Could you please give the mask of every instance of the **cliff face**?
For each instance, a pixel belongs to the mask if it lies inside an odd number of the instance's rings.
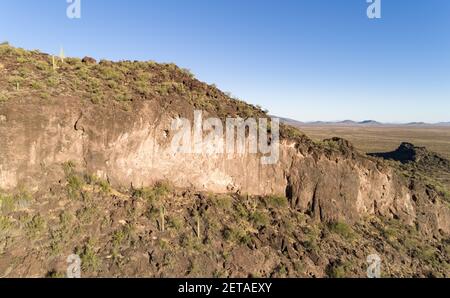
[[[135,104],[127,111],[119,107],[104,107],[91,104],[77,98],[58,98],[44,103],[40,100],[30,99],[5,103],[0,106],[0,133],[2,140],[0,151],[0,188],[7,191],[23,186],[38,191],[63,177],[62,163],[73,162],[86,172],[107,180],[115,187],[139,187],[152,186],[156,181],[167,180],[181,188],[193,188],[197,190],[218,193],[236,192],[252,195],[286,195],[290,200],[291,206],[321,221],[341,221],[354,222],[370,215],[380,215],[390,218],[398,218],[408,224],[418,223],[419,214],[427,220],[426,230],[449,232],[449,211],[438,201],[432,202],[426,192],[414,190],[390,168],[358,154],[347,144],[334,140],[335,148],[331,150],[320,149],[309,143],[283,139],[280,143],[280,161],[273,165],[261,165],[259,154],[248,154],[238,156],[173,153],[170,147],[171,134],[170,129],[172,119],[181,115],[174,106],[162,110],[157,102],[141,102]],[[188,112],[181,116],[190,117]],[[419,208],[428,214],[423,215]]]
[[[96,62],[69,58],[53,66],[49,55],[26,51],[3,45],[0,49],[0,188],[8,192],[18,188],[43,190],[63,176],[63,163],[73,162],[85,172],[107,180],[115,187],[140,187],[149,186],[160,180],[167,180],[179,187],[219,193],[236,193],[254,195],[285,195],[290,201],[291,207],[308,214],[320,221],[343,221],[354,222],[364,217],[375,215],[400,219],[408,224],[415,224],[427,232],[450,232],[450,211],[436,193],[397,174],[395,170],[378,160],[359,154],[344,140],[328,140],[325,145],[315,144],[295,129],[282,126],[279,162],[272,165],[263,165],[258,154],[228,155],[177,154],[170,149],[172,120],[178,118],[193,119],[194,110],[202,110],[205,116],[255,118],[268,117],[261,109],[232,98],[214,87],[198,81],[187,71],[170,64],[159,64],[152,62]]]

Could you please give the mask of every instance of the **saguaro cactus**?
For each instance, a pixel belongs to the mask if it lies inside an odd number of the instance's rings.
[[[52,66],[54,71],[58,70],[57,69],[57,65],[56,61],[55,56],[52,55]]]
[[[161,225],[161,231],[164,232],[165,230],[165,208],[163,207],[160,208]]]
[[[63,46],[62,48],[61,46],[60,51],[59,57],[62,63],[64,62],[65,56]]]

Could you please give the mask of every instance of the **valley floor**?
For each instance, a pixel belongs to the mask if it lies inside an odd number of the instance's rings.
[[[409,142],[419,146],[425,146],[430,150],[440,154],[445,158],[450,159],[450,127],[404,126],[349,126],[327,125],[322,126],[316,125],[306,125],[304,126],[296,126],[314,140],[319,141],[333,137],[340,137],[349,140],[356,148],[365,153],[384,152],[393,151],[403,142]]]

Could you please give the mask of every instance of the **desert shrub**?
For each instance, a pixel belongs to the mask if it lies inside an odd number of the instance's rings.
[[[155,91],[161,95],[164,96],[171,94],[169,93],[183,94],[185,93],[185,89],[184,84],[176,82],[168,81],[170,82],[163,82],[155,86]]]
[[[263,212],[259,211],[254,211],[250,217],[251,220],[254,224],[258,228],[267,226],[270,222],[270,219],[268,215]]]
[[[216,208],[224,210],[229,210],[232,208],[233,204],[233,200],[231,197],[227,196],[220,196],[216,198],[214,198],[212,199],[213,203],[216,207]]]
[[[344,264],[331,264],[327,269],[327,273],[330,278],[344,278],[348,277],[347,268],[348,267]]]
[[[87,86],[87,92],[93,94],[100,94],[102,93],[101,86],[102,86],[101,82],[97,79],[92,78],[92,79],[89,80]]]
[[[19,57],[18,56],[16,60],[17,62],[18,63],[23,64],[31,62],[32,60],[31,61],[28,57],[24,57],[20,56]]]
[[[180,218],[172,216],[168,218],[168,223],[169,227],[170,227],[176,230],[176,231],[180,230],[183,226],[183,222]]]
[[[8,77],[8,83],[13,86],[12,87],[16,89],[17,85],[18,83],[19,85],[19,86],[23,84],[25,80],[21,77],[16,75],[11,75],[13,76]]]
[[[235,213],[238,218],[243,219],[247,219],[249,217],[249,213],[247,209],[242,202],[240,202],[236,204],[235,209]]]
[[[114,100],[120,102],[124,102],[131,101],[133,99],[131,94],[130,94],[126,92],[116,92],[113,97]]]
[[[79,199],[81,195],[81,191],[83,186],[83,182],[81,178],[75,174],[74,174],[67,176],[67,189],[68,195],[70,199]]]
[[[60,221],[60,225],[64,228],[68,228],[70,225],[73,219],[73,216],[69,213],[65,211],[61,213],[59,217]]]
[[[437,250],[429,245],[425,245],[421,246],[418,242],[417,246],[412,249],[413,250],[412,255],[413,258],[417,258],[428,264],[432,266],[437,267],[439,266],[439,260],[437,254]]]
[[[99,187],[100,191],[104,194],[106,194],[110,193],[111,189],[109,182],[94,175],[85,175],[84,178],[84,180],[88,185],[95,186]]]
[[[41,90],[45,88],[44,84],[42,82],[38,81],[34,81],[32,82],[31,83],[31,88],[37,90]]]
[[[172,186],[167,182],[159,182],[155,184],[153,188],[149,188],[135,189],[133,192],[133,197],[137,198],[141,198],[147,201],[150,206],[146,214],[148,218],[153,219],[158,219],[163,206],[165,197],[172,191]]]
[[[43,217],[39,215],[35,215],[26,225],[27,235],[31,238],[35,238],[41,235],[42,233],[45,229],[46,225],[45,221]]]
[[[144,79],[140,78],[139,80],[134,83],[133,87],[135,88],[136,92],[144,96],[148,96],[152,94],[153,94],[153,90],[151,86],[150,82]]]
[[[184,68],[180,70],[182,71],[181,72],[190,78],[193,79],[195,78],[195,75],[190,71],[192,70]]]
[[[117,68],[107,66],[99,65],[100,74],[103,79],[106,80],[118,81],[123,79],[123,73],[122,73],[116,69]]]
[[[325,141],[320,141],[316,142],[316,144],[323,148],[333,151],[339,151],[340,148],[338,143],[335,142],[331,140],[323,140]]]
[[[10,219],[8,217],[1,215],[0,216],[0,233],[4,233],[10,228],[12,224]]]
[[[51,270],[53,271],[48,272],[46,276],[46,278],[53,279],[61,279],[66,278],[66,277],[65,273],[54,271],[56,270]]]
[[[348,225],[342,222],[336,222],[328,225],[330,231],[339,235],[345,239],[349,240],[353,238],[354,237],[354,233],[352,228]]]
[[[46,100],[50,98],[50,94],[48,92],[42,91],[43,92],[39,92],[38,96],[42,99]]]
[[[180,246],[190,252],[197,252],[202,250],[203,248],[202,240],[197,237],[190,233],[191,234],[185,234],[181,235],[179,242]]]
[[[75,164],[70,161],[63,164],[63,168],[66,176],[67,185],[66,186],[69,199],[80,199],[81,197],[81,192],[83,188],[84,184],[84,180],[76,173],[75,168]]]
[[[96,271],[100,267],[101,261],[97,255],[94,248],[94,244],[93,241],[89,240],[81,249],[77,249],[77,253],[80,257],[82,262],[82,270],[85,271]]]
[[[84,207],[77,211],[76,215],[80,222],[84,224],[89,224],[93,222],[97,217],[99,213],[99,211],[96,206],[91,204],[89,205]]]
[[[284,208],[288,206],[288,201],[286,197],[280,196],[270,196],[266,198],[265,199],[266,205],[270,208]]]
[[[13,196],[0,193],[0,207],[3,214],[7,214],[14,211],[16,206],[16,203]]]
[[[313,226],[308,226],[310,227],[304,227],[303,229],[303,233],[304,233],[306,237],[302,244],[304,246],[306,250],[311,251],[316,251],[318,248],[318,239],[321,232],[317,227]]]
[[[112,238],[113,247],[115,248],[119,248],[127,237],[127,232],[125,228],[120,228],[122,229],[117,230],[113,233]]]
[[[247,245],[251,243],[251,236],[243,229],[239,227],[228,227],[223,230],[223,236],[225,240],[230,241],[236,243],[241,243],[239,244]]]
[[[70,58],[65,58],[64,62],[71,66],[74,66],[76,70],[77,69],[81,69],[84,65],[81,60],[82,59],[76,58],[72,58],[68,57]]]
[[[4,91],[0,91],[0,103],[2,102],[6,102],[8,100],[8,96],[6,92]]]
[[[58,85],[60,82],[60,78],[56,73],[47,78],[46,82],[48,87],[54,87],[58,86]]]
[[[11,53],[13,49],[9,44],[10,43],[5,42],[5,43],[0,44],[0,55],[5,56]]]
[[[304,136],[304,133],[303,133],[298,129],[291,126],[285,126],[282,132],[287,138],[296,139],[300,138]]]
[[[38,70],[46,72],[51,72],[52,68],[52,66],[47,62],[46,62],[39,60],[33,60],[33,64]]]

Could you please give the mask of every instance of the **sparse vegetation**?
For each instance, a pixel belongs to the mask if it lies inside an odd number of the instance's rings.
[[[11,226],[11,221],[10,221],[9,217],[1,215],[0,216],[0,233],[5,233]]]
[[[3,214],[8,214],[13,211],[15,210],[16,203],[13,196],[0,193],[0,207]]]
[[[335,233],[347,240],[351,240],[354,236],[354,233],[351,227],[348,225],[342,222],[336,222],[328,225],[329,228],[331,232]]]
[[[266,203],[269,208],[286,208],[288,205],[288,201],[286,197],[280,196],[270,196],[265,199],[265,201]]]
[[[283,196],[254,197],[238,192],[220,195],[198,192],[193,189],[180,190],[165,182],[160,182],[151,187],[136,189],[116,189],[105,179],[80,172],[82,167],[72,162],[63,163],[64,175],[48,187],[51,191],[44,194],[40,190],[32,196],[26,192],[0,195],[0,263],[16,263],[11,270],[10,276],[17,276],[43,267],[48,276],[55,276],[64,270],[52,267],[66,263],[62,256],[75,252],[81,256],[84,276],[202,276],[288,277],[325,276],[336,277],[365,276],[366,256],[379,249],[386,259],[386,275],[393,276],[448,276],[448,256],[450,249],[442,235],[422,234],[417,227],[408,227],[398,221],[382,221],[377,217],[363,220],[354,226],[343,222],[326,223],[327,211],[319,224],[315,215],[302,210],[312,206],[293,207],[297,203]],[[130,112],[123,115],[130,115],[140,101],[148,101],[158,109],[183,114],[184,104],[203,109],[212,115],[254,117],[266,115],[261,107],[249,105],[223,93],[214,86],[197,81],[191,73],[172,64],[160,64],[153,62],[84,62],[75,58],[56,59],[44,54],[16,49],[6,44],[0,46],[1,63],[0,70],[5,76],[0,77],[0,101],[23,100],[31,96],[41,104],[45,100],[55,100],[59,97],[70,96],[95,110],[111,105]],[[341,150],[341,142],[332,141],[319,145],[309,142],[302,132],[292,128],[282,127],[282,136],[303,142],[306,148],[294,147],[299,151],[314,150],[322,146],[328,157],[332,154],[326,149]],[[429,184],[427,191],[435,190],[445,197],[448,193],[447,189],[436,180],[424,180]],[[410,178],[417,177],[410,168],[404,168]],[[13,254],[18,260],[9,260]],[[21,265],[26,261],[27,271]]]
[[[92,240],[89,240],[81,249],[77,250],[77,254],[80,256],[82,263],[82,267],[83,271],[93,271],[93,272],[97,271],[101,263],[100,259],[95,252],[94,243]]]
[[[147,270],[169,272],[182,272],[188,276],[230,276],[230,272],[221,266],[210,266],[202,257],[216,259],[220,262],[237,263],[254,276],[290,277],[295,276],[308,276],[310,268],[307,262],[298,262],[297,251],[305,258],[311,258],[312,262],[323,265],[326,276],[337,277],[365,276],[366,259],[355,257],[354,251],[365,256],[372,253],[364,248],[371,248],[370,240],[357,236],[366,234],[369,228],[369,235],[379,235],[384,248],[385,256],[413,266],[427,266],[435,271],[437,276],[444,273],[449,263],[440,255],[445,252],[445,243],[434,240],[424,241],[414,227],[405,227],[397,220],[353,226],[340,222],[325,224],[314,224],[308,216],[292,210],[282,197],[263,198],[259,201],[244,195],[200,195],[191,193],[180,199],[174,196],[175,191],[171,187],[160,184],[148,189],[131,190],[129,195],[122,193],[123,198],[105,199],[105,196],[113,196],[119,192],[112,189],[106,194],[96,187],[97,179],[76,173],[88,186],[82,192],[83,200],[70,200],[63,212],[59,211],[55,216],[40,214],[20,219],[30,241],[43,244],[43,252],[54,258],[73,249],[82,259],[83,276],[94,276],[112,271],[119,275],[136,269],[134,261],[143,258],[149,263]],[[258,271],[257,262],[238,261],[241,254],[249,254],[250,258],[260,259],[263,251],[268,264],[273,264],[269,271]],[[0,230],[3,235],[15,235],[14,230],[20,228],[9,217],[2,215],[0,219]],[[389,266],[393,276],[406,267],[395,262],[384,266]],[[146,218],[146,208],[153,210],[152,221]],[[66,164],[69,173],[75,173],[75,164]],[[357,238],[362,244],[355,247],[352,240]],[[339,259],[326,259],[328,255],[339,256]],[[151,256],[145,256],[149,246],[152,250]],[[80,239],[91,239],[87,241],[80,245]],[[95,241],[91,238],[95,229]],[[185,261],[178,259],[181,253]],[[172,200],[163,200],[170,196]]]
[[[27,233],[30,238],[35,238],[41,235],[44,231],[46,227],[46,223],[44,219],[41,215],[35,215],[26,225],[26,227]]]
[[[345,278],[349,277],[347,270],[348,270],[346,264],[332,264],[328,269],[328,276],[331,278]]]
[[[79,174],[76,173],[76,165],[72,162],[68,162],[62,165],[66,176],[67,184],[66,186],[67,190],[68,197],[73,200],[77,200],[82,198],[81,192],[83,188],[84,184],[84,182],[82,178]]]
[[[265,227],[266,226],[270,223],[270,219],[268,215],[265,213],[261,211],[256,211],[251,215],[251,219],[257,228]]]
[[[165,182],[159,182],[155,184],[155,185],[152,189],[146,188],[139,189],[135,189],[133,195],[134,197],[138,197],[146,200],[151,204],[158,203],[162,198],[163,200],[164,196],[168,194],[172,188],[169,183]]]
[[[212,198],[214,205],[219,209],[225,210],[229,210],[232,208],[233,204],[233,200],[231,197],[222,195],[215,198]]]

